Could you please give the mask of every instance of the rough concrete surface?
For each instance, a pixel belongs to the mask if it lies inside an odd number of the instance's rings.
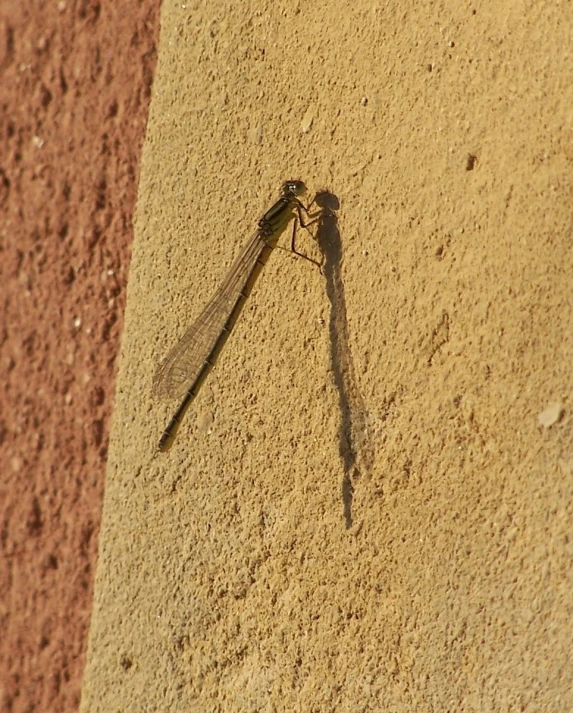
[[[573,710],[571,540],[573,441],[571,434],[573,85],[570,80],[572,7],[538,3],[252,4],[247,8],[166,1],[143,163],[107,479],[83,711],[556,711]],[[324,273],[280,250],[271,257],[216,368],[204,386],[169,453],[158,454],[156,442],[176,403],[160,404],[149,398],[154,368],[210,296],[284,178],[303,177],[313,192],[327,188],[330,213],[299,245],[325,261]]]
[[[0,411],[0,709],[4,713],[49,713],[78,711],[93,593],[93,584],[119,338],[122,323],[132,232],[132,217],[139,175],[139,163],[155,63],[159,2],[154,0],[137,3],[103,3],[78,0],[3,0],[0,5],[0,364],[2,387]]]
[[[571,522],[573,507],[571,240],[572,227],[573,85],[570,80],[573,10],[569,4],[440,2],[292,4],[197,4],[167,0],[162,7],[159,54],[143,157],[104,502],[89,647],[80,707],[81,711],[302,711],[573,711]],[[177,404],[152,401],[150,389],[155,367],[207,301],[285,178],[304,178],[324,213],[309,235],[300,230],[299,248],[324,262],[323,271],[279,249],[272,255],[218,363],[187,416],[171,452],[158,454],[156,441]],[[46,436],[54,452],[67,452],[59,430]]]

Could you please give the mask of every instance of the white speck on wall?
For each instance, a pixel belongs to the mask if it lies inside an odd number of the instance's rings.
[[[550,403],[538,416],[538,421],[543,427],[548,428],[559,422],[563,415],[564,410],[562,403]]]

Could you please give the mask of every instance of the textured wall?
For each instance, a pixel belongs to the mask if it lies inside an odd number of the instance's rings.
[[[143,161],[104,512],[83,710],[296,711],[560,711],[573,709],[571,524],[573,479],[571,416],[572,147],[570,60],[572,9],[534,3],[389,3],[265,4],[238,7],[168,2],[163,6],[160,50]],[[325,253],[325,274],[280,250],[271,257],[227,346],[168,454],[157,454],[156,442],[175,405],[152,402],[149,389],[155,366],[209,297],[285,177],[331,190],[334,212],[318,229],[319,246],[301,234],[301,248]],[[554,417],[538,419],[551,404],[557,404]]]
[[[156,55],[159,2],[124,3],[12,1],[0,2],[0,371],[1,377],[0,420],[0,711],[77,711],[87,642],[110,422],[132,235],[132,216],[139,175],[139,164]]]

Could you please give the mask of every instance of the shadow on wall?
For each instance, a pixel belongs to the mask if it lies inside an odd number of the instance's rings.
[[[366,445],[366,414],[364,402],[358,388],[349,342],[349,334],[344,286],[341,277],[342,245],[335,211],[339,209],[339,199],[329,191],[317,194],[315,201],[321,211],[316,239],[324,260],[322,270],[325,277],[327,294],[330,304],[329,332],[330,340],[330,359],[335,382],[339,395],[340,423],[338,433],[339,452],[343,467],[343,476],[341,490],[345,527],[350,528],[353,523],[353,502],[355,485],[364,473],[360,471],[359,462],[363,471],[369,471],[372,467],[374,453]]]

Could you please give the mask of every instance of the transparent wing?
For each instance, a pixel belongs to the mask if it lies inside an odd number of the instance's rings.
[[[258,230],[247,243],[235,261],[223,283],[195,321],[155,371],[152,387],[152,396],[161,399],[181,397],[196,378],[205,360],[211,351],[234,307],[267,243]]]

